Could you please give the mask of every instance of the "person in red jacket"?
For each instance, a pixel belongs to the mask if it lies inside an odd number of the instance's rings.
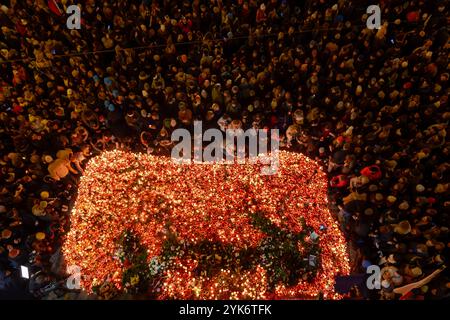
[[[263,4],[262,3],[257,11],[256,16],[256,21],[258,24],[261,23],[265,22],[267,20],[266,7],[264,3]]]
[[[333,177],[330,182],[331,187],[335,187],[340,188],[344,187],[348,185],[348,180],[345,175],[339,175]]]
[[[180,29],[184,34],[188,34],[191,30],[192,26],[192,21],[184,16],[182,16],[180,21],[178,22],[178,26]]]
[[[381,178],[381,169],[376,165],[373,165],[366,167],[361,170],[361,174],[368,177],[371,180],[377,180]]]

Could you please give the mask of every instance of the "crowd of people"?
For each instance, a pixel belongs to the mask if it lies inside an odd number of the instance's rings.
[[[69,213],[86,159],[105,150],[119,149],[161,154],[169,153],[171,132],[178,128],[192,128],[193,120],[202,120],[204,128],[279,128],[281,148],[302,152],[323,162],[330,175],[330,202],[353,249],[354,273],[364,273],[369,265],[379,265],[382,270],[382,289],[373,291],[371,297],[385,299],[440,299],[449,297],[450,281],[446,270],[427,282],[401,289],[443,269],[449,258],[449,143],[446,138],[450,116],[448,99],[450,70],[449,66],[448,3],[434,0],[405,0],[379,1],[382,17],[381,29],[370,30],[366,26],[368,4],[363,1],[231,0],[56,1],[10,1],[0,6],[0,230],[0,290],[21,281],[19,265],[29,265],[33,273],[40,273],[31,281],[34,289],[62,279],[56,263],[62,236],[70,229]],[[82,13],[81,29],[68,30],[66,8],[72,4],[79,4]],[[366,298],[355,287],[348,298]]]

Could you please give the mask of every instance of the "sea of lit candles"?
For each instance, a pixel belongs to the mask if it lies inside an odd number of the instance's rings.
[[[318,273],[312,281],[301,280],[294,286],[277,285],[275,292],[268,292],[266,271],[259,266],[253,270],[244,271],[237,275],[224,270],[212,277],[192,274],[198,261],[188,258],[178,259],[171,267],[164,270],[164,281],[159,298],[238,299],[292,298],[313,298],[321,291],[325,299],[337,299],[341,297],[334,291],[335,275],[348,274],[350,270],[346,242],[334,218],[328,209],[327,196],[327,178],[319,164],[301,154],[280,151],[278,172],[271,176],[261,175],[261,164],[176,164],[169,158],[119,151],[110,151],[90,159],[79,185],[77,199],[71,215],[71,229],[64,239],[63,250],[67,265],[80,265],[82,275],[81,284],[84,289],[90,292],[94,286],[109,281],[119,290],[123,290],[122,278],[125,266],[116,255],[118,249],[117,240],[126,229],[134,232],[147,249],[149,259],[161,254],[163,242],[167,239],[167,228],[181,240],[192,244],[202,240],[216,241],[239,248],[256,247],[266,235],[252,225],[250,214],[261,212],[276,225],[286,227],[298,232],[302,228],[299,219],[303,217],[319,236],[321,252]]]

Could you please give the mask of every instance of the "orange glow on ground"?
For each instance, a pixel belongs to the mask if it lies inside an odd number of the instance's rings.
[[[117,238],[126,230],[131,230],[139,236],[148,253],[149,258],[160,254],[166,235],[165,224],[171,222],[170,229],[184,242],[194,242],[205,240],[218,241],[239,248],[256,246],[266,235],[251,225],[248,213],[261,212],[277,226],[284,226],[296,232],[301,228],[298,219],[302,216],[320,237],[321,263],[317,276],[310,282],[301,280],[293,286],[278,285],[273,293],[266,290],[267,276],[263,268],[259,267],[234,275],[225,269],[212,278],[192,273],[198,261],[180,258],[175,267],[165,270],[165,278],[160,298],[195,299],[223,299],[312,298],[321,291],[326,299],[340,299],[339,295],[334,292],[334,276],[349,273],[350,269],[345,239],[328,208],[327,199],[327,178],[319,164],[303,155],[283,151],[279,153],[280,163],[277,175],[265,176],[260,174],[261,164],[213,164],[175,164],[168,158],[118,151],[104,153],[90,160],[80,181],[77,199],[71,215],[71,228],[64,240],[63,251],[67,264],[81,266],[82,288],[90,292],[94,286],[107,280],[115,285],[119,290],[123,290],[122,277],[125,265],[115,256],[117,249]],[[326,225],[327,231],[319,231],[320,225]],[[315,169],[318,173],[310,180]]]

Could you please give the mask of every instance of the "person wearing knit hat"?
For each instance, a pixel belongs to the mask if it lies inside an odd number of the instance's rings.
[[[398,233],[399,234],[404,235],[408,234],[411,230],[411,226],[408,220],[403,220],[398,224],[394,225],[394,232]]]
[[[41,199],[44,200],[48,199],[49,197],[49,192],[47,191],[42,191],[40,194]]]
[[[440,184],[437,184],[434,190],[435,193],[443,193],[447,192],[449,186],[448,182],[447,184],[443,184],[439,183]]]
[[[40,162],[40,156],[36,154],[35,154],[30,157],[30,161],[32,164],[36,164]]]
[[[50,163],[54,160],[53,159],[50,155],[45,155],[42,157],[44,162],[49,164]]]
[[[141,71],[139,74],[139,80],[144,81],[148,79],[149,77],[150,76],[146,74],[145,71]]]
[[[38,216],[44,216],[46,215],[45,208],[46,207],[44,207],[39,204],[35,204],[32,208],[32,211],[33,215]]]
[[[445,262],[443,257],[439,254],[438,254],[436,255],[432,258],[432,260],[433,262],[438,265],[443,264]]]
[[[409,270],[408,274],[414,278],[421,276],[423,274],[422,269],[418,266],[416,266],[410,269]]]
[[[1,238],[4,239],[8,239],[12,236],[12,232],[10,230],[6,229],[4,229],[1,234]]]
[[[71,72],[73,73],[71,73],[74,78],[77,78],[79,74],[79,71],[76,69],[75,69]]]
[[[37,232],[35,236],[36,239],[40,241],[44,240],[46,236],[45,233],[41,232]]]
[[[419,184],[417,185],[416,186],[416,191],[420,193],[424,191],[425,189],[425,187],[423,185]]]
[[[416,245],[415,250],[417,253],[422,254],[427,254],[428,250],[428,248],[425,244],[421,243],[420,243]]]
[[[380,193],[376,193],[375,195],[375,199],[377,202],[381,202],[384,198],[382,194]]]
[[[395,196],[391,195],[390,194],[387,198],[387,201],[392,204],[393,202],[394,204],[397,200],[397,198]]]
[[[9,249],[8,257],[11,259],[14,259],[18,257],[20,253],[20,250],[16,248],[12,248],[11,246],[11,249]]]
[[[398,208],[401,210],[407,210],[409,207],[409,205],[407,201],[403,201],[399,206]]]

